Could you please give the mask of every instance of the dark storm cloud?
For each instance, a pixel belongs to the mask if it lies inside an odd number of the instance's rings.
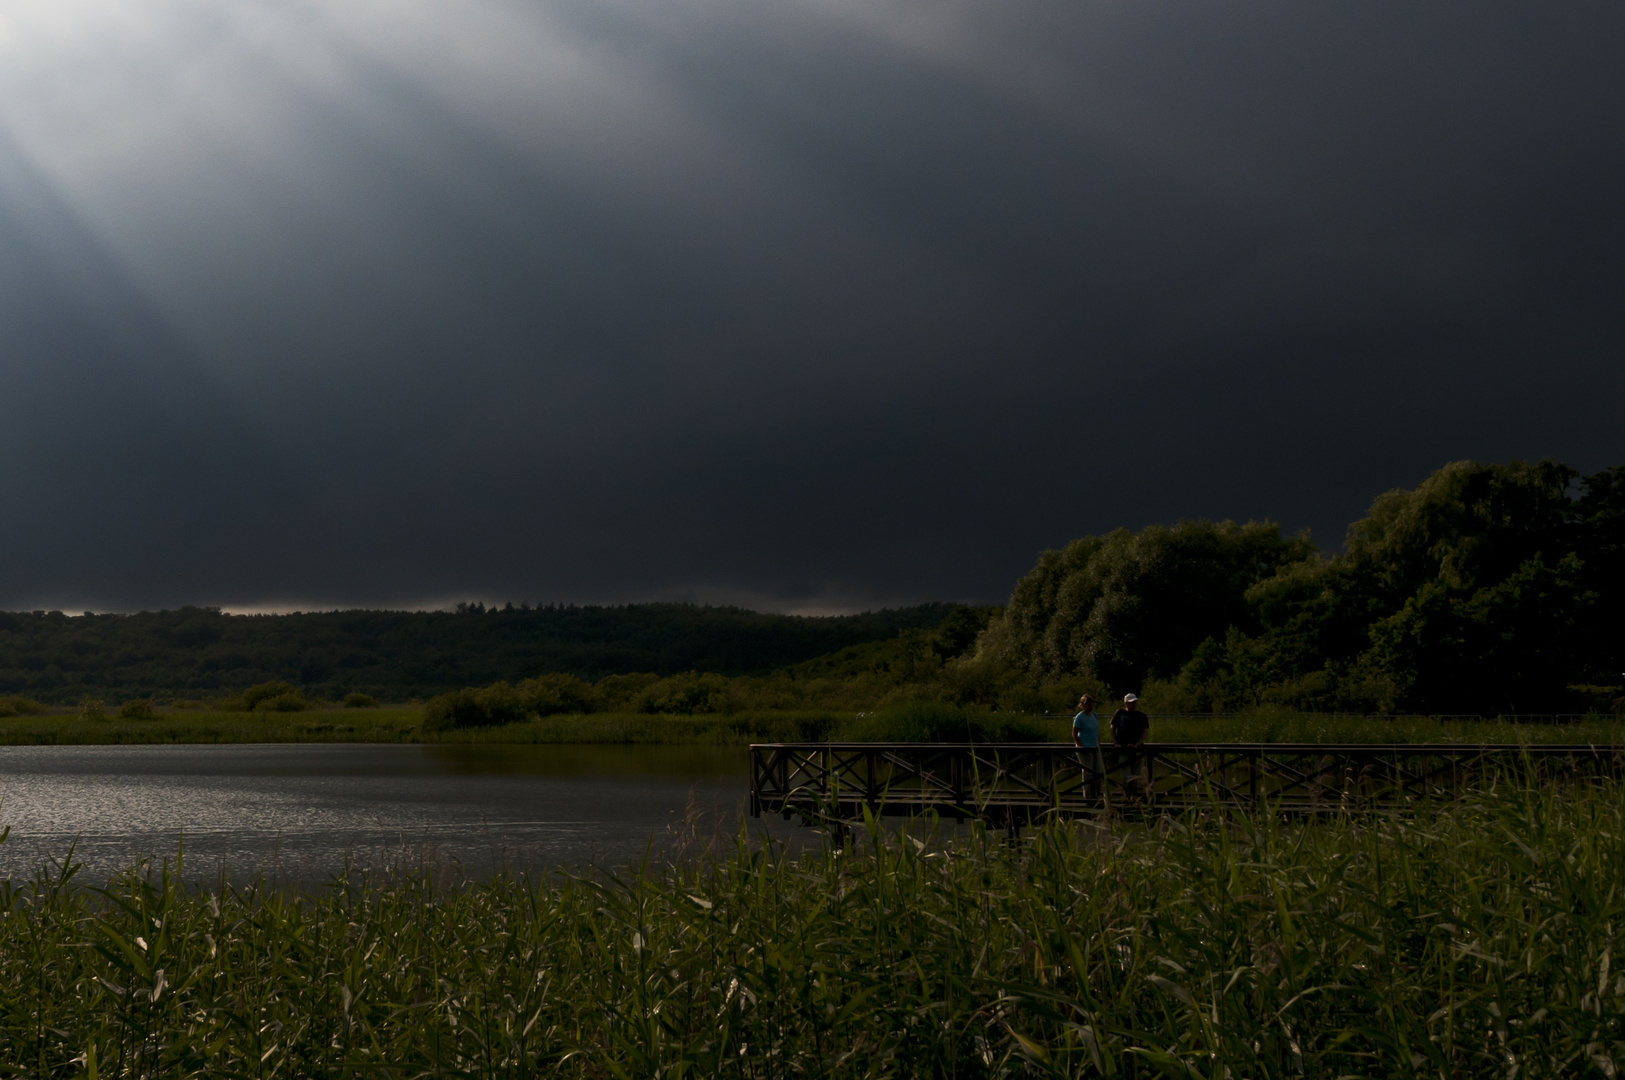
[[[1456,457],[1556,456],[1588,469],[1618,462],[1625,177],[1621,15],[1612,7],[833,2],[237,3],[22,4],[0,24],[0,498],[0,605],[397,604],[466,597],[588,601],[677,596],[793,608],[941,598],[999,600],[1040,549],[1085,533],[1185,516],[1272,517],[1332,545],[1373,495]]]

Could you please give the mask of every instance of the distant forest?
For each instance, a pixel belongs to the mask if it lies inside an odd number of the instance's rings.
[[[266,682],[288,682],[311,697],[336,699],[359,692],[387,701],[403,701],[502,680],[516,681],[547,673],[564,673],[588,680],[632,672],[668,675],[691,671],[736,675],[762,674],[862,643],[896,638],[904,630],[934,630],[956,605],[932,604],[846,616],[808,617],[762,614],[736,608],[673,604],[491,607],[473,603],[449,612],[349,611],[247,616],[194,607],[171,611],[70,616],[60,612],[0,613],[0,692],[63,705],[87,698],[212,697]]]

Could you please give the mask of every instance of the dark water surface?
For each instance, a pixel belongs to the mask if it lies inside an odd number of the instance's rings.
[[[351,866],[379,868],[427,864],[438,873],[484,876],[497,869],[540,870],[570,865],[635,863],[650,848],[677,844],[696,813],[703,831],[736,826],[748,793],[748,752],[732,747],[259,744],[53,747],[0,747],[0,826],[10,825],[11,836],[0,848],[0,878],[21,878],[72,850],[85,878],[100,881],[146,857],[172,858],[184,840],[186,878],[212,881],[223,871],[236,881],[266,877],[298,884],[324,880]]]

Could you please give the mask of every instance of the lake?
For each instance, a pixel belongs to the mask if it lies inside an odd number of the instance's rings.
[[[736,829],[748,795],[748,752],[738,748],[635,746],[234,744],[212,745],[0,747],[0,826],[10,825],[11,836],[0,848],[0,878],[21,878],[69,852],[84,866],[82,877],[95,883],[148,857],[172,858],[184,843],[186,879],[216,881],[222,873],[241,883],[263,875],[278,882],[307,883],[328,879],[350,867],[426,866],[441,877],[636,862],[649,850],[679,845],[686,832]]]

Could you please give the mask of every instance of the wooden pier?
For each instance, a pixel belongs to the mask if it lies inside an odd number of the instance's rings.
[[[1310,813],[1395,807],[1429,799],[1452,798],[1470,786],[1531,777],[1541,781],[1625,776],[1625,746],[1562,745],[1348,744],[1160,744],[1128,749],[1102,747],[1099,758],[1066,744],[779,743],[751,746],[751,813],[799,816],[808,821],[857,822],[866,810],[878,816],[911,816],[927,813],[960,820],[975,818],[1012,828],[1048,817],[1090,815],[1109,811],[1158,812],[1216,806]]]

